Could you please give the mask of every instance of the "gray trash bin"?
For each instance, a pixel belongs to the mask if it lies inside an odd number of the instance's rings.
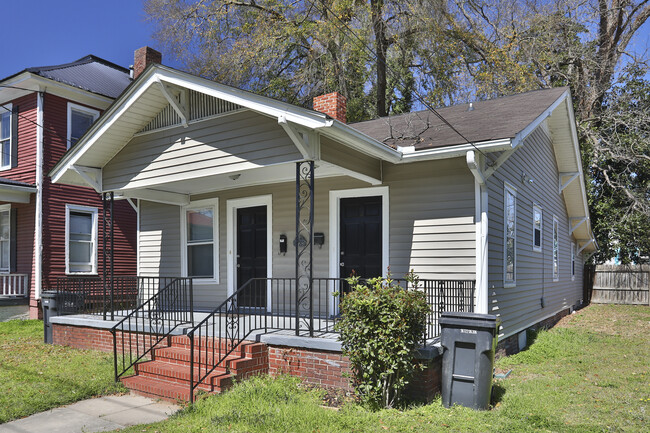
[[[44,342],[48,344],[52,344],[52,332],[51,317],[58,316],[57,297],[57,293],[53,291],[46,291],[41,294],[41,301],[43,312],[44,336]]]
[[[487,409],[490,399],[492,384],[494,356],[496,347],[500,319],[493,315],[457,312],[453,313],[442,313],[440,321],[441,329],[441,343],[443,350],[441,393],[443,405],[447,407],[456,404],[480,410]]]

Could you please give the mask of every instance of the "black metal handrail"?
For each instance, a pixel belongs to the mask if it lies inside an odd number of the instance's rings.
[[[160,289],[137,307],[111,328],[113,339],[114,363],[115,379],[116,381],[135,364],[147,355],[179,326],[186,324],[194,325],[192,278],[160,278]],[[121,368],[118,372],[118,351],[121,352]]]
[[[296,278],[251,278],[187,333],[190,340],[190,397],[192,401],[197,387],[219,366],[255,331],[283,330],[302,331],[312,336],[316,333],[333,333],[335,323],[339,318],[338,303],[335,297],[347,291],[347,280],[338,278],[313,278],[310,306],[297,304]],[[475,280],[419,280],[416,286],[400,278],[392,281],[408,290],[422,290],[429,306],[426,322],[425,342],[438,336],[440,331],[439,318],[442,311],[474,311]],[[308,316],[302,311],[310,311]]]
[[[267,329],[266,302],[262,302],[266,297],[265,287],[259,284],[260,280],[266,283],[266,279],[258,279],[252,278],[243,285],[190,330],[186,333],[190,340],[190,401],[194,402],[194,391],[218,366],[222,364],[233,351],[253,332],[260,329]],[[246,306],[238,306],[245,298]],[[197,379],[195,380],[195,366]]]

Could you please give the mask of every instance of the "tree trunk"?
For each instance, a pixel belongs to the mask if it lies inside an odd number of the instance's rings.
[[[387,79],[386,75],[387,69],[386,58],[388,42],[386,36],[386,24],[382,16],[384,0],[370,0],[371,8],[373,28],[375,38],[376,56],[376,107],[378,116],[382,117],[387,115],[386,108],[386,101]]]

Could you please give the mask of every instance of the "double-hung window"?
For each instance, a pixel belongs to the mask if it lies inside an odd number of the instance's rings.
[[[575,281],[576,267],[576,244],[572,242],[571,247],[571,279]]]
[[[0,170],[8,169],[11,168],[12,160],[12,117],[11,104],[5,104],[6,109],[0,106],[0,150],[2,153],[0,157]]]
[[[552,268],[553,274],[553,280],[558,282],[559,278],[559,223],[558,219],[554,215],[553,220],[553,253],[552,257],[553,263],[552,261],[553,270]]]
[[[90,127],[92,124],[99,116],[99,111],[86,107],[68,102],[68,133],[67,137],[68,141],[68,148],[74,146],[77,142]]]
[[[504,189],[504,221],[505,225],[504,230],[504,281],[506,285],[514,285],[516,281],[516,189],[506,185]]]
[[[93,274],[97,273],[97,235],[98,213],[97,208],[83,206],[67,205],[66,208],[66,273],[76,273]]]
[[[11,212],[10,205],[2,205],[0,208],[0,272],[10,272],[10,248],[11,226]]]
[[[204,205],[191,204],[192,206],[184,209],[183,217],[184,249],[184,271],[187,276],[207,280],[214,280],[218,279],[217,249],[217,235],[218,227],[217,222],[218,206],[215,200]]]
[[[537,205],[533,205],[533,250],[538,252],[542,250],[542,211],[541,207]]]

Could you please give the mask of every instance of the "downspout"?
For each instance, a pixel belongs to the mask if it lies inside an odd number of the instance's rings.
[[[487,180],[484,174],[484,162],[480,156],[474,151],[467,151],[466,156],[466,162],[469,169],[472,173],[474,177],[475,191],[475,231],[476,245],[475,249],[476,261],[476,281],[475,312],[484,314],[488,314],[488,254],[487,245],[488,223],[488,201]]]
[[[35,219],[35,267],[34,271],[35,287],[35,300],[41,299],[42,287],[42,249],[43,241],[42,237],[43,223],[43,215],[42,211],[43,207],[43,165],[44,143],[43,107],[44,97],[43,92],[37,91],[37,116],[36,139],[37,143],[36,152],[36,165],[35,170],[36,196]]]

